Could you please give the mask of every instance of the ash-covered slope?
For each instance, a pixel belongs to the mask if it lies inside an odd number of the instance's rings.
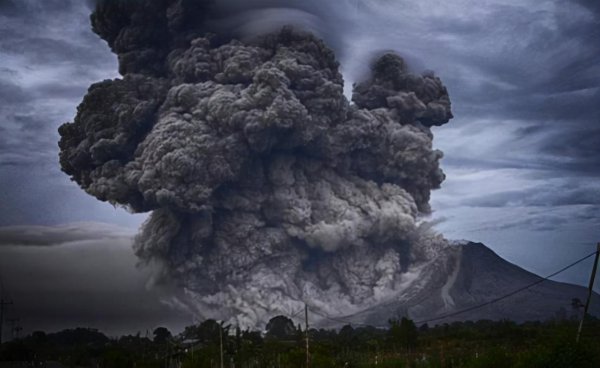
[[[421,266],[418,271],[419,281],[407,287],[403,297],[384,303],[376,307],[339,320],[370,324],[376,326],[385,325],[389,318],[407,316],[418,322],[427,321],[432,325],[455,321],[488,319],[493,320],[509,319],[518,322],[579,317],[582,312],[573,308],[572,301],[575,297],[585,302],[588,290],[581,286],[547,280],[509,297],[481,308],[442,319],[437,318],[491,301],[542,279],[541,277],[525,270],[503,259],[483,244],[469,242],[447,248],[437,260]],[[594,293],[590,306],[590,313],[596,316],[600,315],[600,295]]]

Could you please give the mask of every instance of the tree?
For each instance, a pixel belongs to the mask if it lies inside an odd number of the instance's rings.
[[[158,344],[163,344],[167,342],[172,336],[171,332],[166,328],[164,327],[157,327],[153,332],[154,337],[153,341]]]
[[[389,331],[393,344],[401,347],[407,350],[409,350],[415,347],[417,343],[418,335],[418,331],[416,326],[413,321],[405,317],[404,317],[399,321],[394,319],[389,321],[391,326]]]
[[[293,339],[297,335],[297,331],[295,326],[292,320],[285,316],[280,315],[270,319],[266,326],[266,335],[269,337],[284,340],[289,339]]]
[[[350,325],[344,325],[340,330],[338,334],[338,341],[341,346],[346,354],[350,353],[350,349],[356,345],[356,340],[355,332],[354,328]]]
[[[43,331],[35,331],[31,334],[31,338],[34,343],[38,344],[45,343],[47,340],[47,336],[45,332]]]

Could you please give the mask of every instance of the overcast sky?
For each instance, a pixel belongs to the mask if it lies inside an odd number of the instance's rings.
[[[435,131],[434,145],[446,154],[441,164],[448,177],[432,198],[433,218],[447,238],[481,241],[508,260],[543,276],[593,251],[600,238],[600,10],[600,2],[592,0],[524,0],[517,2],[510,0],[350,0],[337,2],[318,16],[332,19],[323,36],[334,41],[348,87],[365,73],[373,54],[385,50],[396,50],[407,59],[415,71],[434,70],[449,88],[455,119]],[[114,333],[141,330],[163,323],[173,326],[183,326],[187,317],[170,311],[155,292],[144,289],[147,273],[137,269],[130,245],[131,237],[146,215],[133,215],[86,195],[58,169],[57,126],[72,119],[90,83],[118,76],[116,58],[89,27],[89,2],[74,0],[0,0],[0,276],[22,313],[30,317],[25,327],[60,328],[46,321],[55,320],[74,325],[86,322]],[[555,279],[587,284],[591,261]],[[48,314],[33,320],[32,299],[35,292],[47,305]],[[101,323],[107,319],[132,321],[121,330]],[[70,318],[58,314],[70,308],[89,312]],[[139,305],[139,311],[127,310],[126,305]],[[103,304],[109,297],[119,302]]]

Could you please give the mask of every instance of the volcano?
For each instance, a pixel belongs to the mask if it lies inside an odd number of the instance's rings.
[[[453,243],[433,260],[413,267],[405,276],[407,286],[400,297],[356,314],[340,318],[330,319],[324,318],[321,322],[329,327],[341,326],[344,322],[377,326],[384,326],[390,318],[408,317],[420,324],[427,323],[431,325],[471,320],[509,320],[517,322],[571,319],[580,319],[583,311],[573,305],[573,300],[578,299],[584,303],[587,297],[587,288],[577,285],[547,280],[516,265],[502,258],[484,244],[472,242]],[[592,316],[600,316],[600,295],[593,292],[589,312]],[[528,286],[532,286],[496,302],[491,302]]]

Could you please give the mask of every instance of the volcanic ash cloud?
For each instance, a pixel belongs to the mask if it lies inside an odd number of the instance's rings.
[[[136,254],[144,261],[161,265],[163,277],[173,281],[185,291],[185,304],[200,316],[229,320],[245,326],[260,325],[276,314],[297,311],[306,300],[314,310],[331,315],[355,312],[398,295],[402,290],[402,276],[412,265],[434,257],[437,249],[446,246],[443,238],[419,227],[419,215],[428,212],[430,191],[438,187],[445,177],[439,167],[440,152],[432,148],[431,126],[444,124],[452,117],[447,90],[434,74],[411,75],[399,55],[385,54],[373,63],[371,77],[355,86],[351,104],[343,94],[343,82],[334,53],[312,34],[287,28],[243,43],[205,34],[200,21],[208,5],[190,1],[132,2],[100,2],[92,18],[94,29],[118,55],[123,79],[108,80],[92,85],[81,103],[74,121],[60,127],[61,168],[88,193],[103,201],[124,206],[135,212],[152,212],[135,241]]]

